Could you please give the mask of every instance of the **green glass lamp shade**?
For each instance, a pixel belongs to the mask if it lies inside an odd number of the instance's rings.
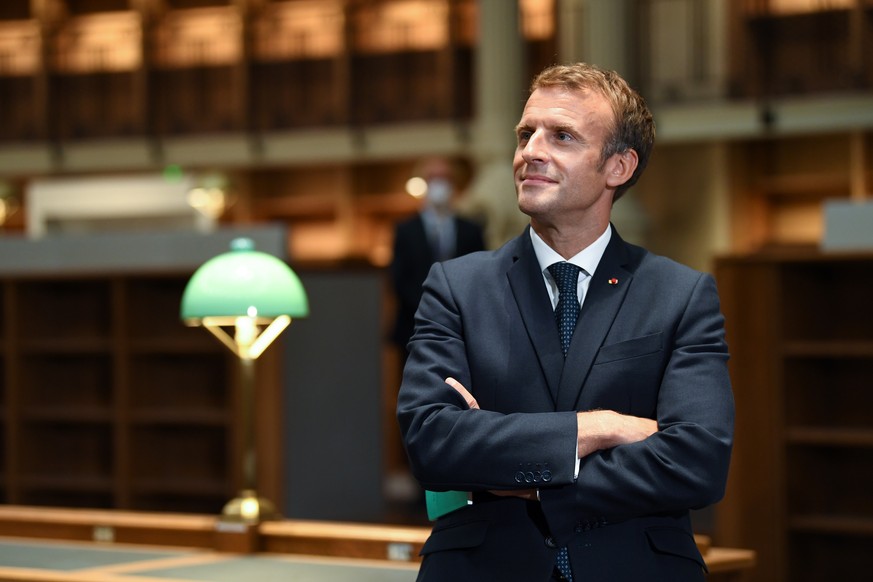
[[[232,240],[231,250],[206,261],[194,274],[185,289],[181,305],[181,317],[186,323],[196,325],[205,318],[244,317],[272,319],[283,315],[291,317],[304,317],[309,313],[308,299],[300,279],[284,262],[269,254],[255,250],[253,240],[246,238]]]

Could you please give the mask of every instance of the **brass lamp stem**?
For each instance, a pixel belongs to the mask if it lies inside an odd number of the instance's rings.
[[[239,385],[242,422],[243,449],[242,454],[242,490],[237,497],[225,505],[222,515],[224,521],[254,524],[264,520],[275,519],[280,517],[274,505],[268,500],[258,496],[257,491],[256,441],[254,420],[255,360],[250,358],[242,357],[238,359],[240,364],[240,381]]]
[[[256,446],[254,424],[254,368],[255,360],[241,357],[240,362],[242,416],[243,424],[243,450],[242,465],[243,485],[244,489],[257,490]]]

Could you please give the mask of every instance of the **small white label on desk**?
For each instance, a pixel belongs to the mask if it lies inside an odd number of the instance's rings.
[[[412,558],[412,545],[407,543],[400,543],[396,542],[387,544],[387,559],[394,561],[410,561]]]
[[[114,534],[114,528],[111,526],[94,526],[92,533],[92,537],[95,542],[112,543],[115,541]]]
[[[238,523],[226,522],[218,521],[215,526],[216,531],[224,533],[244,533],[248,530],[248,525],[244,523]]]

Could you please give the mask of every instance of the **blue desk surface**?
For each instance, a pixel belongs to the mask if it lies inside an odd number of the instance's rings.
[[[265,554],[246,555],[224,554],[208,551],[170,549],[84,543],[40,541],[0,538],[0,580],[55,580],[67,582],[176,582],[191,581],[214,582],[345,582],[411,582],[415,580],[418,565],[365,560]]]

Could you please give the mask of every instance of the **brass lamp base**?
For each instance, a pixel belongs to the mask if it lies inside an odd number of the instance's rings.
[[[256,524],[262,521],[281,519],[281,516],[272,502],[264,498],[258,497],[257,493],[253,490],[248,489],[240,492],[239,496],[233,499],[226,504],[222,512],[221,520],[225,522],[236,523]]]

